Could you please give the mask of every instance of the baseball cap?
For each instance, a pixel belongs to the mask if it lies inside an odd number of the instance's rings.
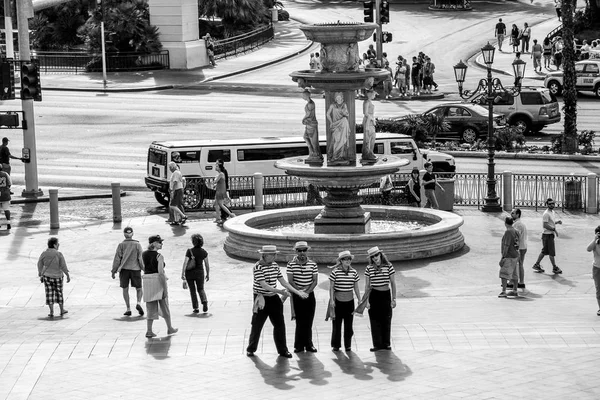
[[[133,233],[133,231],[132,227],[128,227],[130,226],[126,227],[125,227],[123,231],[125,233]]]

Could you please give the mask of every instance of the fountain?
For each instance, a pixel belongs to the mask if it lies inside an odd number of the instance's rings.
[[[287,174],[300,177],[327,193],[323,207],[307,207],[259,212],[237,217],[226,222],[224,227],[229,232],[224,248],[228,255],[244,258],[255,258],[257,249],[266,244],[277,245],[282,251],[279,261],[286,261],[285,249],[291,249],[295,241],[306,240],[312,246],[311,257],[318,262],[333,262],[338,252],[346,249],[364,255],[369,247],[378,246],[392,260],[429,257],[455,251],[463,247],[464,239],[458,228],[463,224],[462,218],[447,212],[404,207],[369,206],[363,208],[360,190],[371,186],[385,176],[395,172],[410,161],[396,156],[383,156],[378,159],[373,153],[375,133],[372,98],[372,87],[386,78],[388,71],[378,68],[360,69],[358,43],[370,37],[377,25],[366,23],[339,23],[304,25],[300,28],[308,39],[320,43],[321,70],[296,71],[289,75],[304,91],[303,96],[307,103],[303,123],[306,127],[305,137],[309,150],[309,156],[288,158],[276,161],[275,166],[284,170]],[[308,88],[325,90],[327,152],[322,156],[318,148],[318,129],[314,106]],[[410,231],[394,231],[383,233],[370,233],[371,218],[390,220],[410,220],[424,223],[424,227]],[[363,105],[364,141],[362,155],[356,155],[355,122],[355,92],[360,89],[366,90],[367,98]],[[314,232],[274,232],[263,229],[270,226],[310,220],[314,220]]]

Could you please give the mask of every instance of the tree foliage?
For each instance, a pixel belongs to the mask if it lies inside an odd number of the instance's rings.
[[[273,6],[276,2],[272,0],[199,0],[198,4],[199,10],[199,15],[209,18],[220,18],[225,28],[225,36],[231,36],[255,28],[255,27],[268,21],[268,8]]]
[[[30,20],[29,27],[31,31],[31,44],[33,48],[40,50],[55,50],[69,48],[82,44],[84,42],[77,35],[77,31],[85,22],[87,18],[87,7],[83,4],[83,0],[78,0],[48,8],[35,14],[34,18]]]

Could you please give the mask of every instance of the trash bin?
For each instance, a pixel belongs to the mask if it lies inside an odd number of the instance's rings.
[[[436,196],[439,205],[439,209],[445,211],[453,211],[454,197],[455,187],[455,178],[438,178],[437,180],[440,185],[445,189],[442,192],[436,184]]]
[[[583,209],[583,203],[581,187],[581,181],[574,179],[570,179],[565,182],[565,209]]]

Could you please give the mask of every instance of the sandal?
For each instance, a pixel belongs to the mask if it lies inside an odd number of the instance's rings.
[[[152,332],[147,332],[145,335],[146,338],[151,338],[156,337],[156,334]]]

